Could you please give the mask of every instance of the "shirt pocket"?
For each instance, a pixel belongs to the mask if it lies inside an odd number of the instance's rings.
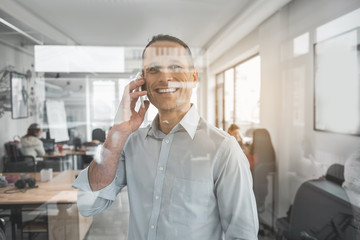
[[[169,211],[169,215],[170,221],[188,225],[201,222],[207,219],[209,210],[208,209],[209,202],[211,191],[211,184],[207,182],[196,181],[178,178],[175,178],[172,191],[171,196]]]

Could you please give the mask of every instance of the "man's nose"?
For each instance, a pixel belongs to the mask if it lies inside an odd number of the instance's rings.
[[[166,81],[164,82],[171,81],[173,79],[172,74],[171,70],[170,72],[169,69],[165,68],[162,68],[160,72],[160,75],[159,80],[162,81]]]

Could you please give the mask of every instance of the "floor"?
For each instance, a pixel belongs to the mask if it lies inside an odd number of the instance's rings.
[[[86,240],[125,240],[127,236],[128,223],[129,211],[129,205],[128,201],[127,192],[125,188],[118,196],[116,200],[111,207],[104,212],[96,216],[94,216],[92,225],[85,239]]]
[[[117,199],[111,207],[104,212],[94,217],[92,225],[87,234],[84,240],[126,240],[128,226],[129,208],[127,193],[125,188],[119,195]],[[259,240],[274,240],[275,238],[274,234],[270,230],[266,228],[261,228],[261,233],[264,233],[264,237],[259,235]],[[9,224],[7,224],[6,235],[7,239],[11,239],[11,232]],[[46,234],[40,234],[34,239],[39,240],[46,240],[47,238]],[[20,239],[20,233],[17,233],[17,240]],[[27,239],[27,236],[25,235],[24,239]]]
[[[115,203],[105,212],[99,215],[94,217],[93,223],[85,239],[86,240],[125,240],[128,226],[129,206],[127,195],[127,192],[123,190],[118,197]],[[266,228],[260,228],[263,230],[264,236],[259,236],[259,240],[274,240],[275,238],[274,234],[270,230]]]

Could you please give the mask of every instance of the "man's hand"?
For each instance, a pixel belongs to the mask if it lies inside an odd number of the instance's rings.
[[[140,78],[130,82],[125,88],[122,99],[116,114],[114,124],[103,146],[110,150],[118,147],[118,138],[122,138],[122,136],[126,136],[126,138],[133,132],[139,128],[144,119],[145,115],[150,103],[147,101],[145,101],[145,108],[140,107],[137,113],[135,109],[136,103],[139,97],[147,95],[147,91],[139,91],[139,87],[143,85],[145,82],[143,78]]]
[[[115,118],[114,124],[107,137],[102,148],[95,157],[95,161],[92,161],[89,167],[89,180],[91,188],[94,191],[104,188],[111,183],[115,176],[117,167],[121,152],[129,135],[140,127],[150,103],[145,100],[145,108],[140,107],[138,111],[135,110],[136,103],[139,97],[146,95],[147,91],[139,91],[139,87],[145,83],[144,79],[142,78],[130,82],[125,88],[124,93]]]
[[[131,130],[134,131],[139,127],[143,120],[147,109],[150,103],[145,104],[145,108],[140,108],[137,113],[135,110],[136,103],[139,97],[147,95],[147,91],[139,91],[139,88],[145,83],[143,77],[130,82],[124,89],[123,96],[115,117],[114,124],[118,124],[122,123],[126,121],[133,120],[134,125],[134,129]]]

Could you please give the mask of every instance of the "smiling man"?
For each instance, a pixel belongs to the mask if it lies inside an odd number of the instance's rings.
[[[127,86],[120,107],[124,117],[113,126],[99,154],[86,170],[82,170],[73,186],[78,189],[78,209],[85,216],[95,215],[105,210],[112,204],[123,187],[128,186],[130,212],[128,240],[182,240],[257,239],[258,223],[256,206],[252,186],[252,180],[248,162],[235,139],[226,133],[212,126],[199,116],[196,109],[190,102],[191,93],[198,80],[198,74],[194,66],[190,50],[186,44],[177,38],[167,35],[159,35],[154,37],[145,48],[143,54],[143,78],[132,82]],[[147,94],[151,103],[158,109],[158,115],[147,128],[139,128],[149,106],[148,100],[137,112],[135,108],[138,98]]]

